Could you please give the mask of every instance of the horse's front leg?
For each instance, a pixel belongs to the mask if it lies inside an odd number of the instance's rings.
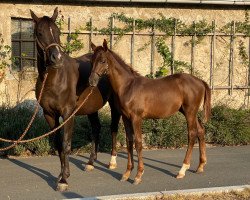
[[[64,166],[64,155],[62,151],[62,138],[60,133],[60,129],[59,128],[54,134],[49,137],[50,142],[53,142],[54,144],[54,149],[58,151],[59,159],[60,157],[61,167],[61,172],[59,176],[58,177],[58,182],[61,179]],[[52,130],[58,127],[59,125],[59,116],[53,115],[55,114],[51,114],[47,113],[44,109],[44,116],[46,120],[49,125],[51,130]]]
[[[124,116],[122,116],[122,117],[124,124],[126,135],[127,150],[128,156],[127,168],[125,172],[122,177],[121,181],[126,181],[130,177],[131,171],[132,171],[134,167],[133,152],[133,128],[130,120]]]
[[[57,184],[57,190],[63,192],[61,191],[66,191],[68,188],[68,184],[67,179],[70,175],[69,162],[69,155],[71,151],[71,144],[73,131],[74,123],[74,115],[64,126],[64,132],[62,146],[62,170],[61,179],[59,175],[59,179],[60,178]],[[71,108],[71,112],[67,112],[63,117],[65,121],[70,115],[73,112]]]
[[[117,149],[116,144],[117,146],[117,135],[119,126],[119,122],[121,117],[121,115],[115,106],[113,99],[112,101],[109,101],[110,106],[111,110],[111,128],[112,140],[112,144],[111,159],[109,163],[109,169],[115,169],[117,166],[116,157],[117,159]]]
[[[92,140],[92,147],[90,157],[88,162],[86,166],[85,167],[85,171],[90,171],[94,169],[94,162],[97,158],[97,154],[99,145],[99,135],[101,127],[98,115],[98,112],[96,112],[87,116],[91,124],[92,130],[92,136],[91,134]]]

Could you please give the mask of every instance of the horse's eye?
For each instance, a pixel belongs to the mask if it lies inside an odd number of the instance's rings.
[[[38,33],[38,36],[42,36],[42,33]]]
[[[107,61],[101,61],[102,65],[103,64]]]

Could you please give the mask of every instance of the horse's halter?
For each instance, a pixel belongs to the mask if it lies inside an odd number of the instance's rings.
[[[36,41],[38,45],[42,50],[43,52],[44,62],[46,65],[46,68],[48,64],[46,64],[47,59],[47,51],[48,51],[50,47],[55,46],[59,47],[59,49],[61,49],[61,45],[60,45],[57,43],[56,42],[52,43],[45,47],[44,46],[39,40],[37,37],[36,35]],[[52,65],[52,68],[59,69],[57,68],[61,68],[56,66],[57,65]],[[39,53],[38,51],[38,55],[41,57],[42,57]],[[54,40],[54,37],[53,38]]]
[[[104,76],[102,75],[107,75],[108,73],[109,68],[108,63],[105,68],[103,73],[101,74],[99,74],[98,72],[94,72],[98,75],[98,77]]]

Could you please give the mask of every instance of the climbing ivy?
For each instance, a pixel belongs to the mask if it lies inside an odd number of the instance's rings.
[[[235,32],[237,33],[241,33],[246,36],[249,37],[250,37],[250,23],[249,10],[246,10],[245,13],[245,18],[243,22],[239,21],[235,21]],[[232,33],[232,28],[233,22],[230,22],[228,23],[221,28],[220,29],[221,32],[228,34]]]
[[[159,37],[156,42],[156,46],[157,52],[161,55],[163,59],[163,63],[162,64],[155,73],[155,77],[160,77],[165,76],[169,74],[169,70],[171,67],[172,65],[174,68],[174,72],[183,72],[184,70],[183,68],[190,70],[191,69],[191,65],[190,65],[186,62],[181,61],[173,60],[171,52],[169,48],[166,44],[163,37]]]
[[[0,83],[3,78],[5,74],[6,68],[10,67],[10,63],[9,61],[11,58],[11,48],[10,46],[5,44],[4,39],[3,40],[1,33],[0,36]]]
[[[84,28],[81,27],[74,30],[73,33],[68,34],[67,41],[62,44],[62,48],[63,47],[65,52],[69,54],[71,54],[80,50],[84,47],[84,46],[83,42],[79,39],[79,35]],[[59,17],[57,18],[56,23],[62,33],[62,31],[64,26],[67,25],[67,24],[64,17],[60,11],[59,13]]]
[[[112,32],[117,35],[116,42],[125,34],[133,31],[133,22],[135,26],[135,31],[150,30],[155,32],[157,31],[165,34],[163,37],[158,37],[155,44],[157,51],[163,59],[163,63],[158,69],[155,74],[155,77],[164,76],[169,74],[170,66],[173,66],[175,72],[180,72],[191,69],[191,65],[186,62],[175,60],[173,60],[171,52],[169,48],[165,43],[164,39],[175,34],[183,36],[196,36],[184,44],[187,45],[199,45],[206,35],[213,32],[216,27],[209,23],[205,20],[201,20],[191,24],[187,24],[179,19],[170,17],[170,18],[165,17],[162,13],[159,13],[159,18],[143,19],[129,17],[122,13],[114,13],[109,17],[115,19],[124,24],[124,28],[115,27],[115,25],[112,29],[112,23],[109,19],[109,23],[107,27],[99,29],[96,27],[91,27],[90,23],[86,23],[86,29],[88,30],[92,29],[104,35],[108,35],[112,33]],[[235,21],[235,33],[241,33],[249,38],[250,35],[249,10],[245,10],[245,19],[243,22],[239,21]],[[247,67],[249,64],[249,59],[243,42],[241,41],[239,44],[239,54],[243,64]],[[218,29],[222,33],[230,34],[232,31],[232,22],[230,22]],[[151,44],[151,40],[142,46],[138,51],[141,51]],[[194,73],[195,74],[199,73],[196,70]],[[147,76],[152,77],[152,74]]]

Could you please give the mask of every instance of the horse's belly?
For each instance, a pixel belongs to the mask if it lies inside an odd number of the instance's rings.
[[[83,93],[80,96],[77,102],[77,109],[80,105],[81,106],[80,110],[75,114],[79,115],[84,115],[93,113],[97,111],[101,108],[102,108],[104,104],[101,93],[99,91],[96,87],[92,88],[90,87],[86,89],[85,89]]]
[[[150,103],[144,107],[143,119],[144,118],[166,118],[174,114],[178,111],[179,111],[180,107],[181,106],[179,102],[167,102],[157,101],[157,100],[152,103]]]

